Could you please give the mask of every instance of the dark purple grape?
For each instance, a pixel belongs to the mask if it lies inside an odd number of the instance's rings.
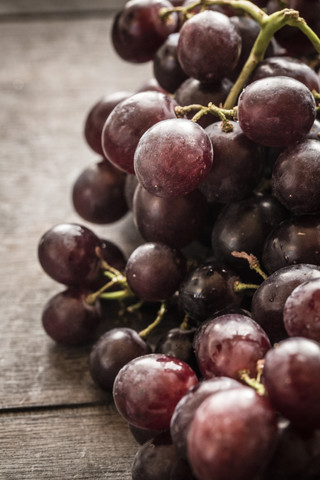
[[[184,330],[180,328],[174,328],[169,330],[166,334],[161,337],[157,344],[155,348],[155,353],[161,353],[175,357],[189,364],[194,371],[197,371],[197,364],[196,359],[194,354],[193,345],[194,335],[196,330],[195,328]]]
[[[219,12],[208,10],[195,15],[185,22],[180,31],[180,35],[178,45],[178,60],[183,69],[188,76],[199,80],[206,83],[214,83],[229,75],[235,67],[239,59],[241,50],[241,38],[236,27],[232,23],[227,16]]]
[[[286,76],[275,76],[261,79],[249,84],[240,95],[238,103],[238,118],[240,126],[245,134],[252,140],[265,146],[278,147],[285,147],[300,140],[307,135],[316,117],[315,102],[313,95],[305,85],[297,80]]]
[[[93,347],[90,356],[90,372],[93,379],[101,388],[107,391],[112,391],[114,380],[120,369],[130,361],[139,356],[151,353],[151,349],[135,330],[128,328],[115,328],[108,331],[102,335]]]
[[[266,237],[270,231],[288,216],[286,209],[275,199],[271,196],[267,195],[257,195],[238,202],[234,202],[226,206],[221,212],[213,227],[212,234],[212,248],[215,256],[228,265],[240,272],[244,272],[245,278],[249,277],[249,269],[247,261],[241,258],[237,258],[232,255],[233,251],[251,253],[260,258],[262,253],[263,245]]]
[[[172,440],[174,444],[183,458],[187,459],[187,438],[190,426],[195,414],[196,410],[205,399],[212,394],[232,388],[240,388],[244,387],[241,383],[231,378],[221,376],[205,380],[200,382],[191,388],[185,396],[180,400],[175,409],[171,420],[170,429]]]
[[[131,361],[119,371],[114,383],[113,396],[115,404],[120,414],[130,423],[140,428],[154,429],[161,430],[169,429],[172,414],[177,403],[198,380],[193,370],[184,362],[176,358],[161,354],[151,354],[139,357]]]
[[[84,135],[86,140],[88,144],[94,151],[100,155],[104,155],[104,153],[101,144],[101,136],[104,124],[114,107],[123,100],[129,97],[131,93],[123,91],[119,91],[105,96],[101,98],[98,102],[94,104],[87,115],[85,122],[84,129]]]
[[[132,435],[138,444],[142,445],[150,440],[154,439],[157,436],[161,434],[161,431],[135,427],[134,425],[128,424],[128,427]]]
[[[189,120],[176,118],[162,121],[150,128],[141,138],[136,149],[134,157],[134,169],[139,181],[147,191],[155,195],[165,197],[172,197],[185,195],[196,189],[209,172],[213,159],[213,152],[210,140],[205,131],[198,125]]]
[[[193,104],[198,104],[206,106],[211,102],[215,105],[223,104],[226,99],[228,94],[234,84],[227,78],[225,78],[212,84],[205,84],[194,78],[189,78],[184,81],[176,91],[174,97],[180,106],[187,106]],[[197,123],[204,128],[213,123],[219,120],[219,118],[211,114],[201,116]],[[197,111],[193,111],[187,114],[187,118],[191,119]]]
[[[286,208],[295,214],[311,214],[320,213],[320,190],[319,186],[320,170],[320,142],[317,140],[307,139],[295,145],[289,147],[280,154],[274,165],[272,176],[272,186],[273,192],[276,197]]]
[[[79,175],[74,184],[72,194],[73,205],[77,213],[84,219],[92,223],[101,224],[107,224],[112,223],[120,219],[127,213],[128,209],[124,194],[125,182],[125,174],[111,164],[107,159],[104,159],[87,168]]]
[[[40,240],[38,248],[38,256],[40,264],[46,273],[55,280],[69,286],[77,286],[84,287],[90,285],[96,279],[99,268],[99,260],[96,254],[96,249],[101,246],[101,241],[91,230],[86,227],[76,224],[60,224],[53,227],[44,234]]]
[[[128,209],[132,211],[133,205],[133,199],[136,187],[137,187],[139,183],[135,175],[133,174],[128,174],[126,175],[124,192],[126,201],[128,208]]]
[[[119,271],[123,271],[126,265],[127,260],[122,250],[114,242],[105,239],[101,239],[101,247],[100,251],[102,259],[110,265]]]
[[[318,0],[285,0],[285,5],[283,1],[275,0],[269,0],[267,4],[267,13],[271,14],[284,8],[294,9],[299,12],[300,17],[304,19],[310,28],[319,36],[320,34],[320,5]],[[306,56],[316,54],[315,48],[307,36],[296,27],[286,26],[276,32],[275,37],[281,46],[286,49],[288,54],[294,56]]]
[[[305,84],[312,93],[313,90],[320,91],[320,80],[315,71],[308,65],[298,58],[283,56],[272,56],[259,63],[250,78],[250,82],[263,78],[275,76],[288,76],[297,80]]]
[[[235,291],[234,286],[235,282],[240,280],[239,276],[230,269],[223,266],[214,260],[198,266],[190,271],[180,286],[179,293],[179,302],[182,308],[187,314],[191,318],[198,321],[203,321],[216,312],[227,307],[240,305],[243,298],[243,294]]]
[[[283,308],[288,297],[295,288],[302,283],[316,278],[320,278],[320,266],[304,264],[298,264],[285,267],[278,270],[269,276],[260,286],[253,295],[251,306],[251,311],[253,319],[260,324],[269,336],[271,343],[277,342],[287,337],[288,335],[284,327],[283,318]]]
[[[206,5],[206,9],[214,11],[217,11],[226,15],[230,17],[236,14],[235,9],[228,5]],[[184,8],[195,4],[196,2],[193,0],[184,0],[182,4]],[[192,9],[190,13],[194,14],[202,12],[201,11],[202,6],[198,5]]]
[[[310,280],[299,285],[293,290],[286,300],[283,311],[283,319],[285,328],[289,336],[300,336],[320,342],[320,278]]]
[[[151,440],[140,447],[135,456],[132,467],[132,480],[195,480],[195,478],[192,474],[190,467],[187,462],[180,457],[175,447],[172,443],[169,433],[162,433],[152,440]]]
[[[46,304],[43,310],[42,317],[42,324],[47,334],[56,342],[67,345],[76,345],[86,343],[91,340],[96,330],[101,318],[100,311],[98,305],[89,305],[86,301],[87,292],[74,289],[68,289],[53,296]]]
[[[166,20],[162,20],[159,13],[161,9],[172,8],[172,4],[166,0],[130,0],[124,6],[114,19],[112,30],[112,43],[118,55],[123,59],[131,62],[140,63],[150,61],[153,57],[157,50],[170,34],[176,31],[178,27],[178,17],[176,13],[171,14]]]
[[[293,423],[303,428],[312,430],[320,428],[320,347],[319,343],[313,341],[302,337],[292,337],[282,341],[274,348],[266,354],[263,373],[263,379],[269,399],[274,408]]]
[[[275,451],[262,477],[262,480],[317,480],[320,476],[320,431],[305,432],[299,431],[290,424],[288,424],[281,428]]]
[[[285,220],[276,228],[270,232],[264,244],[262,259],[263,264],[266,270],[271,273],[285,266],[301,263],[307,263],[320,265],[320,215],[302,215]]]
[[[132,253],[128,259],[125,272],[129,286],[132,290],[139,298],[150,301],[161,301],[170,297],[177,291],[184,276],[186,266],[184,257],[179,250],[172,248],[165,244],[157,242],[151,242],[138,246]]]
[[[166,40],[157,51],[153,59],[153,71],[155,77],[161,86],[166,92],[174,93],[181,84],[181,83],[187,79],[187,76],[182,69],[177,58],[177,48],[179,37],[179,33],[172,33]]]
[[[180,248],[184,247],[196,239],[200,231],[204,226],[207,219],[208,210],[207,201],[200,191],[195,190],[184,196],[169,198],[160,197],[151,194],[140,185],[135,190],[133,202],[133,214],[135,223],[142,237],[147,241],[151,241],[163,242],[176,248]]]
[[[211,124],[206,130],[213,146],[214,156],[214,160],[210,172],[199,187],[200,191],[204,194],[209,202],[217,201],[223,203],[229,203],[237,200],[241,200],[251,195],[254,189],[258,184],[262,177],[264,162],[264,153],[261,147],[250,140],[245,136],[237,122],[229,121],[233,126],[233,130],[227,133],[222,130],[222,126],[220,122]]]
[[[277,437],[277,426],[276,415],[266,398],[259,395],[252,389],[248,387],[229,389],[211,395],[201,403],[196,412],[188,434],[188,457],[192,468],[197,478],[203,480],[251,480],[262,470],[273,452]]]
[[[236,314],[226,314],[214,318],[204,323],[199,329],[194,340],[194,348],[199,368],[204,378],[210,378],[216,376],[227,376],[235,379],[239,379],[239,372],[246,369],[253,378],[257,375],[257,364],[258,360],[262,359],[271,346],[267,335],[261,327],[251,318],[244,315]]]
[[[102,134],[102,146],[105,156],[118,168],[128,173],[134,174],[133,160],[135,151],[140,138],[146,130],[153,125],[162,120],[170,118],[176,118],[175,111],[176,102],[168,95],[155,91],[148,90],[138,93],[121,102],[115,107],[105,123]]]

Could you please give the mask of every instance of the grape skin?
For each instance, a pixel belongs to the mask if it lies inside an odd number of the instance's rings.
[[[99,269],[99,260],[96,254],[96,249],[101,246],[101,240],[88,228],[78,224],[58,224],[50,229],[41,237],[38,247],[38,256],[40,264],[46,273],[56,281],[73,287],[78,286],[83,287],[90,286],[97,276]]]
[[[285,147],[302,139],[308,132],[312,126],[316,116],[316,104],[313,96],[309,89],[299,81],[289,77],[283,76],[269,77],[263,78],[249,84],[242,92],[239,97],[238,104],[238,118],[240,126],[245,134],[252,140],[264,146],[277,147]]]
[[[196,412],[188,433],[188,457],[192,468],[197,478],[201,480],[250,480],[263,469],[273,451],[277,437],[277,426],[276,415],[266,398],[259,395],[252,389],[248,387],[229,389],[211,395],[201,403]]]
[[[241,38],[236,28],[226,15],[219,12],[207,10],[196,15],[186,21],[180,30],[180,35],[178,45],[178,59],[185,73],[190,77],[195,78],[204,83],[213,83],[218,81],[232,72],[238,62],[241,50]]]
[[[139,357],[131,361],[119,371],[114,383],[113,396],[115,404],[120,414],[130,423],[140,428],[154,429],[159,430],[168,430],[170,425],[171,416],[177,403],[198,380],[196,375],[192,369],[184,362],[174,357],[161,354],[151,354]]]
[[[285,303],[283,313],[283,319],[285,328],[289,336],[300,336],[320,342],[320,278],[302,283],[295,288],[288,297]]]
[[[320,428],[320,347],[319,343],[313,341],[302,337],[291,337],[282,341],[274,348],[266,354],[263,375],[265,385],[269,399],[274,408],[284,416],[295,424],[303,428],[312,430]]]
[[[186,119],[170,119],[161,121],[149,129],[141,138],[137,146],[134,156],[134,169],[138,179],[145,189],[152,194],[165,197],[172,197],[186,195],[198,187],[200,183],[209,173],[213,160],[213,152],[212,145],[208,136],[202,127]]]
[[[86,301],[87,292],[75,289],[68,289],[53,296],[46,304],[42,313],[42,325],[47,334],[56,342],[67,345],[77,345],[85,343],[91,340],[100,322],[101,317],[98,305],[89,305]]]
[[[249,317],[239,314],[226,314],[207,321],[201,326],[196,334],[194,341],[194,348],[199,368],[204,378],[209,378],[220,375],[238,379],[240,371],[245,370],[249,372],[250,376],[255,377],[257,373],[257,361],[263,358],[271,346],[267,335],[257,323]]]

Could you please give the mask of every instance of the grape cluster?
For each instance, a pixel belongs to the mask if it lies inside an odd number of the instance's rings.
[[[54,341],[70,345],[88,343],[92,345],[89,363],[92,378],[100,388],[113,393],[114,402],[140,446],[132,466],[132,480],[320,480],[320,125],[317,118],[320,93],[320,38],[320,1],[300,0],[198,0],[129,0],[113,20],[112,43],[120,58],[133,63],[152,62],[155,76],[135,92],[116,92],[97,101],[87,114],[83,136],[100,159],[81,173],[73,185],[72,200],[76,213],[91,224],[112,224],[129,212],[143,241],[126,259],[120,247],[80,224],[59,224],[44,233],[38,245],[38,257],[43,270],[66,289],[52,297],[43,308],[43,328]],[[117,327],[111,324],[109,304],[117,304],[119,319]],[[126,324],[126,318],[152,317],[152,321]]]

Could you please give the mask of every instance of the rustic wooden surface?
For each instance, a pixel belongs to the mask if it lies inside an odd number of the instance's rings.
[[[34,2],[1,0],[0,5],[0,182],[0,226],[1,230],[0,253],[1,270],[0,285],[1,319],[0,376],[0,480],[81,479],[131,479],[130,467],[137,445],[131,436],[125,423],[115,411],[110,395],[102,392],[94,385],[88,372],[89,347],[67,348],[56,345],[43,332],[40,320],[43,305],[51,296],[63,288],[44,274],[37,261],[37,246],[40,236],[53,225],[64,222],[79,222],[92,228],[96,233],[119,243],[127,255],[140,241],[129,215],[115,224],[97,227],[82,221],[73,210],[70,198],[72,183],[84,168],[99,159],[85,144],[82,134],[84,118],[89,109],[102,95],[119,90],[134,91],[151,76],[151,65],[130,65],[120,60],[113,51],[110,42],[111,15],[106,7],[103,14],[78,15],[79,9],[88,2]],[[49,4],[68,6],[68,15],[55,18],[44,13]],[[26,18],[19,14],[28,3],[30,8]],[[43,3],[42,15],[38,16],[35,8]],[[100,7],[106,3],[97,1],[89,5]],[[73,16],[70,11],[73,6],[77,7]]]

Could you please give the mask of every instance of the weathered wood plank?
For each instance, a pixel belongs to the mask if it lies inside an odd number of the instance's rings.
[[[27,14],[53,13],[74,12],[79,12],[99,10],[103,11],[120,9],[126,2],[126,0],[89,0],[91,1],[83,0],[32,0],[0,0],[0,15]]]
[[[85,115],[96,100],[106,93],[118,90],[136,90],[150,75],[150,65],[131,65],[118,59],[111,46],[109,35],[111,19],[92,19],[87,20],[7,23],[0,25],[0,92],[1,98],[0,121],[0,270],[1,349],[0,354],[0,408],[24,407],[34,405],[87,403],[105,398],[94,386],[87,371],[88,349],[65,349],[57,346],[44,334],[40,321],[42,307],[49,297],[63,289],[42,272],[37,259],[37,245],[42,233],[55,224],[65,222],[80,222],[89,226],[98,234],[118,242],[127,255],[141,240],[134,230],[130,215],[113,225],[96,227],[81,220],[74,211],[70,199],[72,184],[83,168],[98,159],[83,142],[82,131]]]
[[[69,409],[50,411],[29,412],[12,415],[0,415],[0,478],[4,480],[59,480],[63,479],[92,480],[131,480],[130,470],[133,457],[138,448],[137,444],[130,433],[127,426],[112,407],[105,407]]]

